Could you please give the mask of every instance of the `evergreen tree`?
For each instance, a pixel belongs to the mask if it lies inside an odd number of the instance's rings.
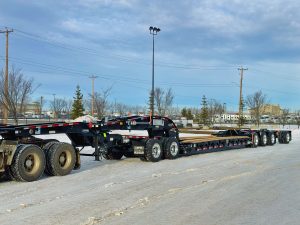
[[[208,124],[209,126],[209,118],[208,107],[207,100],[205,95],[203,95],[202,100],[201,106],[202,105],[199,117],[201,123],[207,126]]]
[[[188,120],[192,120],[193,118],[193,117],[191,109],[188,109],[187,112],[187,116],[186,116]]]
[[[181,110],[181,116],[183,117],[187,117],[187,110],[188,109],[184,108]]]
[[[79,85],[77,85],[76,90],[75,97],[73,97],[74,99],[72,107],[72,111],[71,116],[72,114],[72,119],[76,119],[76,118],[84,115],[83,112],[84,112],[83,101],[83,96],[80,89]]]

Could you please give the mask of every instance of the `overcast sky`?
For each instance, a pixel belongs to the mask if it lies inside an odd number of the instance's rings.
[[[146,104],[151,86],[152,38],[149,33],[149,26],[157,26],[162,30],[155,38],[155,85],[166,89],[171,87],[175,94],[175,106],[200,106],[202,95],[206,95],[208,99],[216,99],[227,104],[229,110],[237,110],[239,89],[239,74],[238,67],[242,66],[249,69],[244,73],[244,97],[261,89],[267,95],[269,102],[293,109],[299,109],[300,83],[299,67],[300,51],[300,2],[295,0],[267,0],[261,1],[227,0],[160,0],[68,0],[0,0],[0,30],[6,27],[13,28],[14,32],[10,34],[10,64],[22,69],[24,75],[35,78],[35,84],[42,84],[34,93],[33,101],[42,95],[49,101],[54,97],[73,98],[77,83],[82,88],[85,98],[91,91],[91,81],[88,77],[92,75],[98,76],[95,82],[95,90],[100,91],[112,87],[111,100],[134,105]],[[5,34],[0,34],[0,67],[4,67],[5,47]]]

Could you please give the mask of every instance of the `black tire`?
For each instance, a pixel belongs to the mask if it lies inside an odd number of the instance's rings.
[[[123,153],[119,151],[107,150],[109,151],[105,154],[103,154],[103,157],[107,160],[119,160],[123,157]]]
[[[278,135],[278,141],[281,145],[284,141],[284,133],[283,132],[279,132]]]
[[[140,157],[140,160],[145,162],[146,161],[148,160],[144,157]]]
[[[260,146],[266,146],[267,144],[267,134],[264,132],[262,132],[260,136],[259,143]]]
[[[25,181],[29,182],[34,181],[40,178],[42,175],[44,171],[46,163],[45,157],[44,153],[42,149],[36,145],[19,145],[17,148],[13,158],[11,166],[10,165],[11,174],[16,181]]]
[[[257,133],[253,133],[255,134],[252,134],[252,142],[251,146],[252,148],[256,148],[259,144],[259,138]]]
[[[274,145],[276,142],[276,137],[274,133],[272,131],[270,134],[269,132],[267,145]]]
[[[48,150],[46,157],[47,164],[46,165],[47,169],[45,170],[50,174],[48,175],[59,176],[63,176],[68,174],[74,169],[76,161],[76,154],[74,148],[71,144],[59,142],[53,144],[52,145]]]
[[[290,133],[286,132],[285,131],[284,140],[283,142],[286,144],[288,144],[290,142],[291,138],[291,137]]]
[[[8,180],[12,181],[16,181],[16,180],[13,175],[12,173],[11,166],[7,166],[6,170],[5,171],[5,176],[7,179]]]
[[[0,172],[0,180],[5,180],[7,178],[4,172]]]
[[[171,138],[167,138],[164,143],[164,158],[167,159],[176,159],[178,157],[179,153],[179,144],[176,138],[172,137]]]
[[[161,142],[158,140],[154,139],[150,139],[146,142],[145,153],[145,157],[147,161],[156,162],[160,161],[162,157],[163,153],[163,148],[162,150]]]
[[[125,152],[124,155],[126,158],[133,158],[134,157],[134,153],[132,152]]]
[[[51,147],[55,144],[59,142],[56,140],[52,140],[54,141],[51,141],[45,144],[42,149],[43,149],[44,152],[46,157],[46,163],[47,165],[48,152]],[[46,164],[45,170],[44,172],[48,175],[52,176],[50,175],[52,175],[50,171],[48,171],[48,167]]]

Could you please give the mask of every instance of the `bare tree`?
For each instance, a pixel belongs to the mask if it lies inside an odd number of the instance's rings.
[[[283,128],[286,124],[287,125],[289,117],[289,109],[283,109],[281,114],[279,118],[279,121],[282,126],[283,124]]]
[[[250,110],[250,112],[253,118],[254,118],[255,124],[259,126],[260,124],[260,119],[263,109],[263,108],[267,101],[267,96],[260,91],[256,92],[252,95],[247,96],[246,103]]]
[[[169,113],[173,103],[174,97],[174,95],[171,88],[169,88],[166,92],[161,88],[156,88],[154,92],[154,98],[157,109],[158,115],[163,116],[164,116]]]
[[[174,96],[173,92],[171,88],[169,88],[166,93],[165,95],[164,108],[163,106],[164,112],[163,111],[164,115],[170,114],[170,111],[174,100]]]
[[[137,115],[144,110],[143,109],[141,106],[137,105],[135,106],[131,106],[129,107],[129,111],[133,114]]]
[[[67,99],[66,102],[65,110],[67,114],[68,119],[70,119],[71,111],[72,113],[73,100],[71,99]]]
[[[223,105],[214,99],[210,99],[212,100],[208,101],[208,112],[210,121],[214,124],[216,121],[215,122],[216,116],[222,117],[220,116],[224,113],[224,109]]]
[[[163,108],[163,102],[164,94],[165,94],[163,90],[161,89],[163,88],[158,88],[160,87],[156,88],[155,87],[154,96],[154,100],[157,107],[157,109],[158,115],[162,115],[162,110],[163,112],[162,106]]]
[[[1,72],[0,79],[0,102],[3,107],[7,109],[12,116],[14,120],[15,124],[18,124],[18,113],[23,112],[25,108],[25,104],[29,97],[33,92],[34,91],[33,86],[33,80],[32,78],[26,79],[21,71],[21,69],[15,69],[13,66],[9,74],[8,90],[8,94],[6,95],[4,86],[5,84],[3,69]]]
[[[122,103],[117,103],[116,106],[116,112],[121,116],[125,116],[128,111],[131,111],[127,109],[130,108],[126,105]]]
[[[94,104],[95,110],[97,113],[98,118],[100,119],[105,116],[108,105],[109,105],[108,98],[111,92],[112,87],[111,87],[102,91],[101,93],[97,92],[94,93]],[[90,104],[91,106],[91,101]]]
[[[52,110],[54,114],[54,118],[59,118],[63,111],[66,111],[67,103],[68,102],[64,99],[60,98],[57,98],[50,102],[51,111]]]

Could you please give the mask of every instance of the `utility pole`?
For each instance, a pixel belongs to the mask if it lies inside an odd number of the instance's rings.
[[[94,82],[97,77],[98,79],[98,76],[95,76],[93,75],[89,77],[92,81],[92,105],[91,103],[92,107],[91,112],[92,116],[94,116]]]
[[[9,33],[13,32],[13,29],[10,29],[10,30],[7,28],[3,31],[0,30],[0,33],[5,33],[6,35],[6,62],[5,71],[4,88],[4,92],[5,94],[4,99],[5,103],[3,103],[7,106],[3,107],[4,109],[3,118],[4,116],[4,124],[7,124],[8,120],[8,111],[7,107],[8,89],[8,47],[9,43],[8,41]]]
[[[42,115],[42,111],[43,101],[43,96],[41,96],[40,99],[40,117]]]
[[[242,67],[237,69],[240,71],[240,89],[239,104],[239,126],[240,128],[241,124],[243,117],[242,119],[243,115],[243,100],[242,91],[243,79],[243,75],[244,71],[248,70],[248,68],[244,68],[241,66]]]

